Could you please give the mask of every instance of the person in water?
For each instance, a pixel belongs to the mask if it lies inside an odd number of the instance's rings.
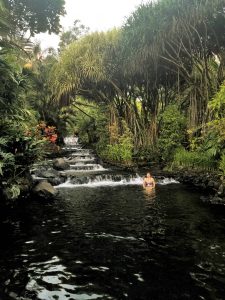
[[[150,172],[148,172],[143,181],[143,186],[146,190],[146,188],[150,189],[154,189],[155,187],[155,181],[153,177],[151,176]]]

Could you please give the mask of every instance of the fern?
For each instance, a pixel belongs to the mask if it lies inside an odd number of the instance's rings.
[[[4,163],[5,164],[14,164],[15,162],[15,158],[13,154],[11,153],[0,151],[0,158],[1,156]]]
[[[21,190],[20,192],[20,188],[19,185],[15,184],[12,184],[12,185],[8,187],[5,189],[5,193],[7,198],[8,199],[12,200],[18,198],[20,194]]]
[[[0,146],[4,146],[4,148],[7,144],[8,140],[6,138],[0,137]]]

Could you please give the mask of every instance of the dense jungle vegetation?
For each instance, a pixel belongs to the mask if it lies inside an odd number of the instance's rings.
[[[89,33],[89,29],[75,20],[74,27],[67,31],[60,30],[59,17],[64,14],[64,0],[26,1],[0,0],[0,115],[0,169],[1,187],[8,198],[16,198],[20,192],[20,185],[33,162],[44,157],[47,151],[56,150],[55,142],[60,145],[61,137],[77,132],[82,142],[92,145],[104,160],[127,165],[147,163],[156,163],[168,168],[206,171],[225,172],[225,0],[163,0],[139,6],[121,28],[114,29],[110,31]],[[61,40],[58,51],[47,49],[44,53],[39,45],[30,43],[30,37],[37,33],[45,31],[59,33]]]

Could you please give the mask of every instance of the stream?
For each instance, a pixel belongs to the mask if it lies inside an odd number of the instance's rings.
[[[39,299],[47,300],[132,299],[138,300],[203,299],[225,299],[225,208],[207,206],[201,202],[199,192],[185,186],[169,178],[156,178],[156,193],[146,193],[142,187],[142,174],[120,172],[103,167],[92,151],[71,143],[63,149],[67,152],[66,159],[71,168],[61,172],[68,180],[56,186],[60,195],[52,202],[43,202],[33,201],[7,214],[0,212],[0,232],[1,236],[0,255],[0,299],[18,299],[22,300]]]

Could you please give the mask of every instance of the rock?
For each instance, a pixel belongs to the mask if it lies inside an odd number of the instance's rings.
[[[18,299],[18,295],[16,293],[12,292],[11,293],[10,291],[9,296],[14,299]]]
[[[201,184],[202,181],[200,177],[197,177],[193,178],[192,176],[191,181],[193,181],[194,184],[197,185]]]
[[[203,190],[207,188],[207,185],[205,183],[201,183],[198,185],[202,190],[203,188]]]
[[[65,182],[65,177],[61,176],[60,172],[57,171],[53,169],[49,169],[51,170],[45,170],[41,172],[39,172],[39,177],[43,178],[42,180],[46,178],[46,180],[54,186],[54,185],[58,185],[64,182]],[[40,183],[40,180],[39,181]]]
[[[70,167],[70,165],[65,161],[66,160],[62,158],[58,158],[54,160],[53,163],[53,168],[56,170],[61,170],[59,171],[64,170],[71,168]]]
[[[41,167],[36,168],[31,170],[31,174],[36,176],[41,177],[43,172],[46,172],[47,171],[47,167],[39,166]]]
[[[38,175],[41,177],[48,178],[56,178],[54,177],[58,176],[58,172],[56,170],[52,169],[53,170],[46,170],[40,173],[42,174]]]
[[[217,191],[219,189],[220,185],[221,184],[217,181],[215,181],[214,183],[214,187]]]
[[[219,187],[217,192],[219,196],[224,196],[225,195],[225,191],[224,186],[222,183]]]
[[[220,197],[216,195],[214,196],[201,196],[200,198],[204,203],[208,203],[214,205],[225,205],[225,199]]]
[[[210,197],[205,196],[201,196],[200,199],[205,203],[210,202]]]
[[[214,181],[210,180],[208,183],[208,187],[213,188],[215,183]]]
[[[47,181],[54,186],[58,185],[64,182],[65,182],[65,177],[56,177],[54,178],[48,178],[48,180]]]
[[[73,184],[86,184],[88,183],[90,178],[86,176],[82,176],[76,177],[78,176],[74,176],[71,178],[70,179]]]
[[[42,181],[35,186],[33,190],[33,193],[37,196],[44,199],[51,199],[55,196],[56,196],[58,192],[50,183],[46,181]]]
[[[223,204],[224,206],[225,202],[223,198],[222,200],[222,198],[218,196],[215,196],[211,198],[210,201],[211,204]]]
[[[206,186],[208,184],[209,180],[207,176],[204,177],[203,175],[201,178],[201,182],[205,184]]]
[[[59,172],[60,177],[62,177],[67,178],[67,176],[66,172],[60,171],[62,172]]]

